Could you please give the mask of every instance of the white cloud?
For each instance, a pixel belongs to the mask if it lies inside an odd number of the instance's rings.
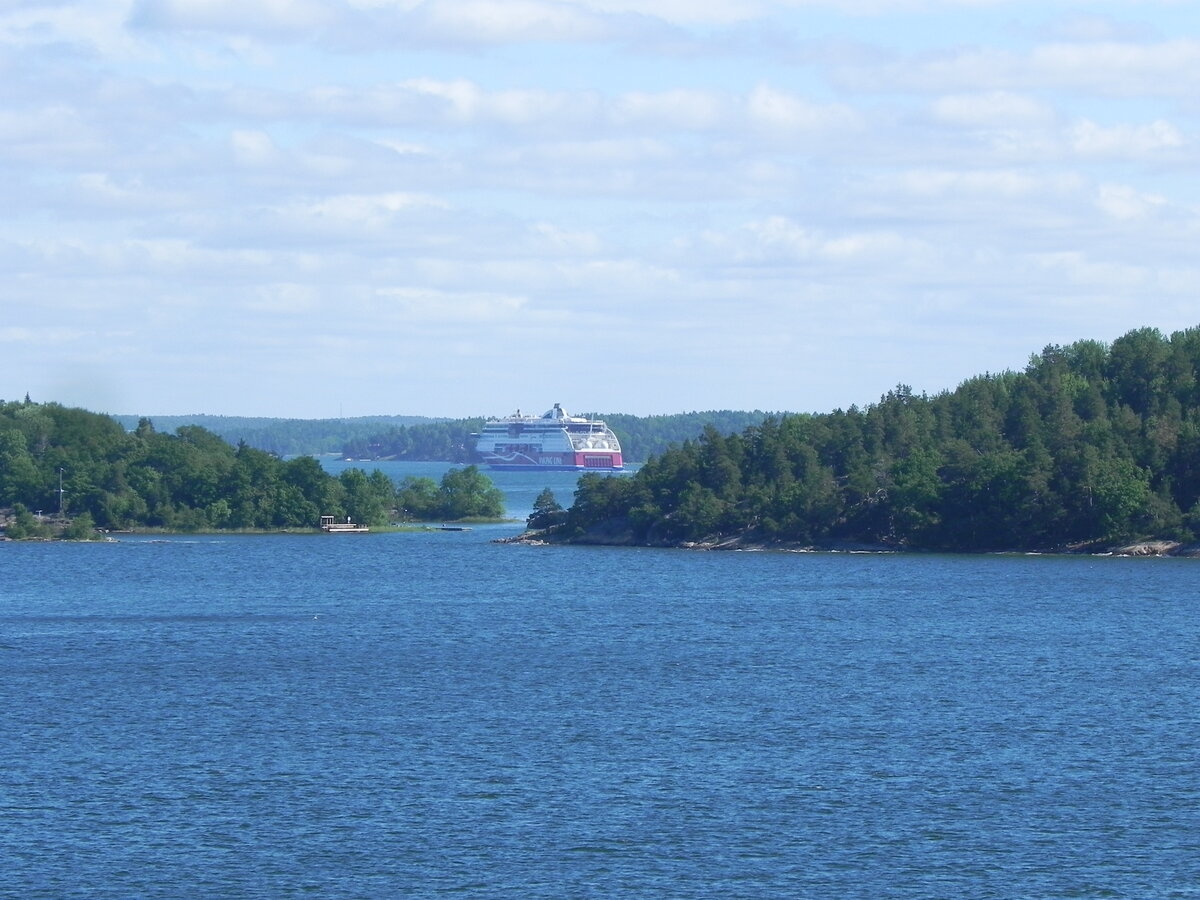
[[[539,222],[532,227],[531,231],[538,245],[547,249],[552,253],[560,252],[565,254],[591,256],[599,253],[602,248],[602,242],[599,236],[593,232],[569,230],[550,222]]]
[[[1106,215],[1119,220],[1131,221],[1140,220],[1165,209],[1168,204],[1165,197],[1138,191],[1126,185],[1104,184],[1099,189],[1096,204]]]
[[[280,152],[271,137],[266,132],[255,130],[235,130],[229,137],[234,156],[240,164],[251,167],[264,167],[276,163],[280,156]]]
[[[1023,77],[1048,85],[1080,89],[1117,96],[1191,94],[1191,88],[1200,78],[1200,39],[1177,39],[1153,43],[1104,42],[1098,43],[1058,43],[1037,48],[1028,58],[1028,70]]]
[[[393,224],[401,213],[422,208],[445,208],[446,204],[429,195],[396,192],[376,195],[337,195],[316,202],[297,205],[282,212],[286,221],[319,224],[323,227],[338,229],[353,228],[357,230],[378,230]]]
[[[611,121],[618,126],[644,127],[649,126],[657,129],[672,128],[687,130],[708,130],[728,125],[730,110],[726,97],[710,91],[677,89],[658,92],[631,92],[620,95],[611,105]]]
[[[903,172],[892,183],[907,194],[931,198],[974,196],[1013,198],[1031,198],[1049,195],[1061,196],[1077,192],[1081,186],[1080,179],[1070,175],[1048,176],[1013,170],[939,170],[928,169]]]
[[[83,2],[68,0],[49,0],[45,2],[16,1],[0,4],[0,45],[23,46],[39,46],[71,45],[93,47],[105,54],[118,57],[135,58],[146,53],[137,40],[129,35],[126,24],[130,0],[90,0]]]
[[[253,291],[248,304],[249,308],[257,311],[289,315],[305,315],[319,313],[322,307],[320,290],[311,284],[285,283],[264,284]]]
[[[1073,284],[1102,289],[1106,293],[1126,291],[1141,291],[1154,284],[1156,278],[1152,269],[1141,265],[1093,260],[1086,253],[1070,251],[1044,254],[1040,259],[1041,265],[1047,269],[1062,271]]]
[[[1071,42],[1108,42],[1127,39],[1131,37],[1144,37],[1144,29],[1125,21],[1105,16],[1085,14],[1081,13],[1068,16],[1052,23],[1047,30],[1059,39]]]
[[[378,289],[378,296],[385,299],[392,312],[402,316],[405,322],[427,323],[432,322],[494,323],[511,320],[528,305],[526,297],[485,292],[453,292],[423,288],[389,287]]]
[[[581,5],[606,13],[621,14],[650,15],[668,22],[684,25],[728,25],[761,17],[773,4],[756,0],[707,0],[700,2],[693,0],[580,0]]]
[[[52,159],[81,159],[103,152],[103,141],[93,125],[85,119],[79,110],[59,102],[31,111],[0,110],[0,156],[36,163]]]
[[[421,77],[355,91],[327,86],[311,89],[299,101],[276,95],[238,93],[229,98],[241,114],[334,116],[348,123],[451,128],[486,126],[534,130],[550,135],[607,131],[702,132],[740,134],[747,126],[768,135],[785,136],[850,133],[863,127],[862,118],[846,104],[813,101],[799,94],[760,84],[742,93],[704,89],[677,89],[617,92],[606,96],[593,90],[492,90],[474,80]]]
[[[868,91],[965,92],[1039,90],[1062,90],[1109,97],[1153,96],[1157,97],[1192,96],[1194,86],[1200,79],[1200,39],[1182,38],[1154,43],[1107,42],[1095,43],[1058,43],[1042,45],[1025,52],[994,46],[937,52],[880,61],[873,65],[843,68],[838,72],[840,82],[851,88]]]
[[[130,15],[132,23],[139,27],[163,30],[223,32],[238,34],[249,32],[261,35],[288,36],[302,35],[335,23],[340,16],[339,3],[322,2],[318,0],[136,0]]]
[[[455,43],[495,44],[531,41],[561,41],[574,42],[599,40],[610,36],[613,31],[604,18],[572,4],[539,0],[428,0],[415,9],[413,17],[416,28],[432,39]]]
[[[534,148],[524,149],[506,157],[510,163],[520,165],[537,164],[559,168],[572,167],[592,170],[648,163],[658,163],[674,159],[675,155],[669,144],[665,140],[637,137],[628,137],[585,141],[566,141],[537,144]]]
[[[427,145],[386,138],[380,138],[375,142],[380,145],[401,156],[428,156],[434,151]]]
[[[137,0],[129,18],[135,28],[144,32],[213,34],[229,41],[248,39],[275,43],[314,42],[342,52],[398,46],[439,47],[464,49],[519,43],[578,42],[589,43],[631,35],[631,24],[647,25],[651,19],[638,11],[608,11],[569,0],[429,0],[396,2],[315,0]]]
[[[540,90],[522,90],[488,91],[474,82],[464,79],[449,81],[426,78],[405,81],[400,87],[416,96],[434,99],[440,103],[445,121],[456,124],[467,124],[479,122],[518,126],[535,124],[557,116],[573,117],[578,107],[574,98],[566,93]]]
[[[0,305],[7,364],[40,371],[22,336],[65,321],[120,348],[127,394],[226,413],[318,402],[294,395],[294,360],[320,357],[334,370],[354,372],[363,358],[386,360],[386,376],[321,385],[330,397],[352,385],[368,407],[394,407],[396,381],[454,356],[464,379],[423,389],[432,415],[508,406],[500,379],[515,343],[568,340],[582,332],[611,365],[608,409],[644,402],[662,411],[713,406],[712,360],[729,364],[721,404],[818,409],[872,399],[900,378],[922,387],[1021,362],[1035,347],[1152,324],[1167,329],[1193,323],[1200,196],[1194,175],[1200,35],[1181,4],[1115,0],[1102,20],[1063,20],[1093,4],[970,0],[643,0],[113,0],[0,3],[0,260],[12,276]]]
[[[950,124],[979,128],[1038,127],[1053,123],[1056,117],[1055,111],[1047,104],[1032,97],[1007,91],[992,91],[974,94],[958,94],[941,97],[934,102],[933,111],[936,118]]]
[[[0,326],[0,343],[27,345],[41,351],[48,347],[73,344],[90,337],[88,332],[78,329],[58,327],[40,327],[36,328],[17,326]]]
[[[1074,125],[1069,133],[1072,150],[1083,155],[1125,158],[1143,158],[1165,151],[1182,149],[1186,142],[1180,130],[1170,122],[1160,120],[1144,125],[1122,125],[1106,127],[1085,120]]]
[[[126,179],[116,179],[110,173],[86,172],[80,174],[75,181],[74,198],[83,205],[89,205],[119,214],[145,215],[180,208],[190,201],[187,195],[181,192],[150,188],[137,176]]]
[[[707,230],[694,245],[701,255],[721,264],[766,264],[790,266],[799,263],[820,263],[838,267],[872,261],[894,261],[926,256],[927,249],[921,242],[894,232],[879,231],[832,234],[799,223],[784,216],[777,215],[745,223],[737,230],[723,231]]]
[[[797,95],[760,84],[751,91],[746,100],[747,117],[752,125],[774,134],[790,134],[854,128],[858,123],[858,117],[849,107],[839,104],[817,104]]]

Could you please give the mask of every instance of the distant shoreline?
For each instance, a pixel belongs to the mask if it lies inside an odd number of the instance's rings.
[[[1200,544],[1160,539],[1153,539],[1117,544],[1095,544],[1037,549],[981,550],[968,551],[921,548],[882,544],[864,544],[846,541],[830,541],[814,544],[786,541],[768,541],[748,539],[744,536],[657,544],[637,542],[627,535],[601,531],[569,539],[556,536],[551,530],[532,530],[510,537],[497,539],[496,543],[517,543],[543,545],[568,545],[626,547],[647,547],[695,551],[738,552],[848,553],[861,554],[911,554],[976,556],[985,555],[1048,555],[1141,558],[1200,558]]]
[[[156,537],[227,536],[270,536],[277,535],[322,536],[327,534],[317,527],[303,528],[296,527],[273,529],[216,529],[184,530],[147,527],[106,531],[97,530],[91,538],[68,538],[60,536],[38,536],[11,538],[0,528],[0,543],[118,543],[121,536]],[[494,519],[434,520],[418,522],[372,526],[367,534],[467,530],[476,525],[509,524],[522,521],[518,519]]]

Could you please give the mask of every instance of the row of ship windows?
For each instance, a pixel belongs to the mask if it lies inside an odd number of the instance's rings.
[[[506,434],[510,437],[515,437],[524,434],[560,434],[564,431],[563,426],[540,426],[511,425],[495,428],[486,426],[482,433],[489,435],[497,435]],[[573,434],[591,434],[602,436],[608,434],[608,429],[591,428],[585,425],[579,426],[568,426],[565,430]]]
[[[512,444],[508,445],[497,445],[493,452],[500,453],[521,453],[525,454],[542,452],[542,448],[536,446],[524,444]],[[613,463],[613,455],[600,456],[594,455],[585,455],[584,460],[585,467],[610,468]]]

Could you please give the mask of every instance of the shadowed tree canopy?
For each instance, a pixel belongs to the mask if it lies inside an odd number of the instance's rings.
[[[652,458],[633,477],[581,479],[575,500],[557,534],[564,539],[589,540],[625,533],[631,542],[653,544],[732,540],[817,544],[858,543],[939,550],[1008,550],[1064,548],[1151,538],[1191,541],[1200,536],[1200,328],[1169,335],[1144,327],[1106,345],[1093,341],[1049,347],[1032,356],[1024,371],[981,375],[931,398],[901,384],[873,405],[825,414],[772,417],[737,434],[723,435],[711,429]]]
[[[182,425],[172,434],[157,432],[152,421],[142,418],[129,433],[113,418],[52,403],[0,402],[0,509],[12,509],[9,537],[49,535],[49,525],[35,513],[58,514],[60,499],[74,535],[98,528],[117,530],[148,526],[174,530],[311,528],[324,514],[379,526],[392,520],[398,505],[397,488],[384,473],[353,468],[332,476],[312,457],[302,456],[287,460],[240,441],[235,448],[221,437],[197,425]],[[496,517],[503,514],[503,497],[486,476],[472,468],[452,472],[442,490],[442,503],[429,518]]]

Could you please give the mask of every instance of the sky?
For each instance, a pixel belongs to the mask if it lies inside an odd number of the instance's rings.
[[[899,383],[933,395],[980,374],[1022,369],[1046,345],[1112,339],[1146,325],[1169,333],[1200,324],[1200,13],[1194,0],[40,0],[0,0],[0,396],[139,415],[207,414],[323,418],[397,414],[460,417],[549,409],[654,414],[721,409],[816,412],[871,404]]]

